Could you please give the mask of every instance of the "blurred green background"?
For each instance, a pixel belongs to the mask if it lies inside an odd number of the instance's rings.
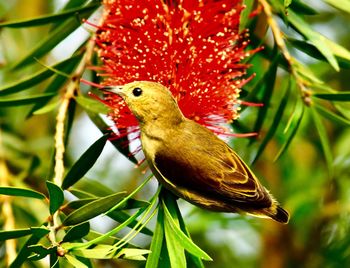
[[[213,258],[214,262],[205,262],[205,267],[308,267],[350,267],[350,130],[347,125],[320,117],[329,141],[330,155],[325,154],[310,110],[306,108],[299,128],[288,149],[278,160],[274,160],[286,138],[283,130],[288,121],[288,115],[281,121],[276,134],[256,161],[252,168],[271,192],[292,215],[289,225],[283,225],[267,220],[231,214],[222,214],[203,211],[183,201],[179,201],[181,211],[193,240]],[[55,111],[26,118],[33,106],[4,107],[0,106],[0,185],[26,186],[43,191],[44,183],[50,173],[55,123]],[[14,82],[42,68],[38,63],[13,71],[7,67],[20,59],[48,33],[50,26],[10,29],[0,28],[0,85]],[[140,184],[145,175],[117,151],[111,144],[107,144],[102,154],[84,179],[96,180],[117,191],[130,191]],[[327,5],[321,1],[305,1],[320,13],[312,16],[303,16],[310,26],[346,48],[350,50],[350,14]],[[66,165],[71,166],[79,157],[101,134],[100,130],[93,124],[81,107],[77,106],[66,154]],[[287,85],[288,75],[285,70],[278,69],[274,90],[259,139],[252,144],[248,138],[236,138],[231,142],[234,149],[248,162],[253,160],[263,137],[268,131]],[[27,0],[0,0],[0,18],[8,20],[28,18],[54,12],[61,8],[65,1]],[[318,77],[336,90],[349,92],[350,78],[349,66],[337,72],[324,61],[319,61],[295,49],[288,43],[290,52],[303,64],[310,67]],[[47,209],[41,202],[19,198],[14,200],[13,212],[16,229],[39,225],[47,216]],[[46,65],[70,56],[70,50],[89,36],[85,26],[54,49],[45,59]],[[251,61],[250,73],[256,73],[256,77],[245,87],[249,92],[270,66],[261,51]],[[142,267],[145,263],[118,260],[111,262],[99,262],[96,267]],[[246,126],[254,124],[259,108],[251,107],[244,110],[239,121]],[[18,93],[18,97],[44,90],[48,82],[44,82],[27,91]],[[103,232],[115,223],[104,221],[94,220],[94,227]],[[262,25],[266,25],[266,20],[262,14],[257,27],[250,30],[257,36],[265,32]],[[350,102],[337,102],[344,112],[344,117],[350,120]],[[157,185],[154,180],[139,197],[146,199]],[[146,247],[150,244],[150,237],[141,236],[133,243]],[[294,103],[299,97],[295,90],[290,94],[288,102]],[[44,260],[27,267],[47,267],[48,263]],[[0,242],[0,259],[6,255],[5,244]],[[4,209],[1,205],[0,229],[4,228]],[[294,108],[293,103],[286,109],[286,114],[292,114]],[[269,33],[265,41],[272,46],[273,41]],[[323,106],[334,109],[332,104],[324,101]],[[280,27],[287,33],[292,32],[291,28]],[[331,164],[332,172],[327,166],[326,157]],[[82,92],[90,90],[83,84]]]

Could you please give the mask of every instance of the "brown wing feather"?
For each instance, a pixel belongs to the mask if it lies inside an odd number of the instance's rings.
[[[234,203],[251,208],[271,207],[272,202],[271,198],[267,191],[261,185],[247,166],[232,149],[208,130],[194,123],[196,125],[185,128],[181,135],[177,135],[176,139],[171,142],[172,146],[165,146],[157,151],[154,158],[154,164],[163,177],[164,177],[175,185],[200,193],[205,196],[230,203]],[[208,131],[210,134],[210,140],[202,140],[202,137],[208,137]]]

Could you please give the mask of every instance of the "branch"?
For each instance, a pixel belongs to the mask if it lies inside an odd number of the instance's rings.
[[[258,0],[262,6],[265,14],[267,18],[267,22],[269,25],[273,34],[276,43],[287,62],[290,72],[294,77],[303,97],[304,103],[309,106],[311,101],[310,97],[311,93],[309,91],[306,87],[304,80],[300,77],[295,67],[297,61],[291,56],[283,38],[283,34],[278,25],[275,19],[270,5],[266,0]]]
[[[72,76],[71,80],[66,87],[66,89],[61,101],[56,119],[55,144],[55,159],[54,176],[53,181],[55,184],[60,186],[62,184],[64,176],[64,162],[65,144],[64,140],[65,124],[66,119],[69,105],[71,100],[74,98],[75,94],[79,89],[79,79],[82,75],[85,69],[87,64],[91,62],[91,58],[94,50],[95,41],[91,38],[88,44],[87,44],[85,53],[81,61]],[[49,239],[53,245],[57,245],[56,236],[56,232],[60,226],[59,209],[52,217],[50,223],[50,227],[51,231],[49,235]]]

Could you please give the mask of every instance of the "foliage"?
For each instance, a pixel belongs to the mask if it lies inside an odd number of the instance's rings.
[[[98,83],[100,79],[91,67],[98,64],[91,38],[94,29],[84,22],[98,23],[101,3],[96,0],[70,0],[60,10],[52,11],[55,7],[47,1],[31,1],[34,13],[43,8],[48,15],[32,13],[33,18],[23,19],[20,6],[0,2],[0,15],[7,20],[0,24],[1,40],[0,133],[0,267],[19,267],[23,264],[33,267],[49,266],[54,267],[95,267],[103,265],[105,260],[123,265],[120,259],[129,259],[128,265],[152,267],[230,267],[234,264],[240,267],[254,267],[258,264],[279,267],[298,265],[310,267],[343,267],[350,262],[347,233],[349,229],[349,158],[350,92],[347,87],[350,63],[350,51],[341,45],[349,42],[349,37],[339,26],[349,23],[350,8],[347,1],[324,0],[324,6],[319,1],[283,0],[245,0],[246,8],[241,17],[241,29],[250,28],[251,48],[265,48],[246,60],[256,77],[244,87],[241,97],[244,102],[263,103],[263,107],[242,107],[240,119],[232,124],[236,132],[257,132],[259,137],[232,139],[232,146],[246,159],[254,163],[253,169],[266,180],[272,191],[291,213],[291,221],[287,227],[263,220],[240,216],[210,213],[179,201],[169,193],[152,185],[151,177],[130,171],[122,184],[122,171],[118,171],[112,176],[107,172],[109,160],[101,164],[99,160],[110,144],[135,164],[138,160],[132,156],[123,139],[107,141],[111,132],[105,119],[105,107],[86,93],[95,89],[79,84],[81,78]],[[85,113],[102,133],[77,157],[73,157],[73,148],[80,147],[82,139],[73,139],[73,133]],[[79,31],[89,32],[82,38],[77,38]],[[324,36],[333,33],[337,43]],[[89,132],[81,130],[79,136],[90,136]],[[326,34],[319,33],[326,26],[330,27]],[[100,174],[91,171],[102,165]]]

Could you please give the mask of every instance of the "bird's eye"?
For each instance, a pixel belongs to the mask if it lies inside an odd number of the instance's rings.
[[[142,93],[142,89],[138,87],[137,87],[135,88],[134,88],[132,92],[135,97],[137,97],[141,95]]]

